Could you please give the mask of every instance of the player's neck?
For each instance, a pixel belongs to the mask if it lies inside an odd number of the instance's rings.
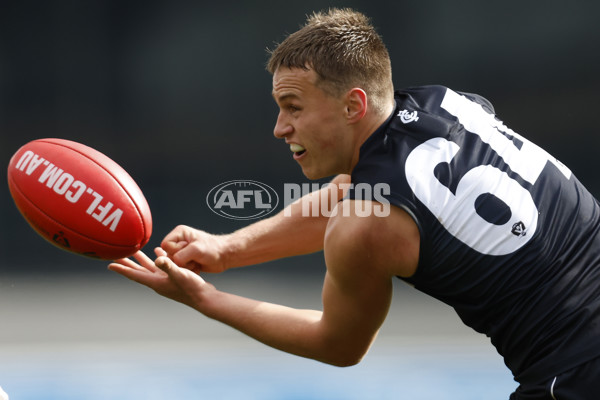
[[[377,114],[373,113],[368,113],[363,119],[358,127],[358,129],[356,137],[354,153],[349,173],[351,173],[355,166],[358,162],[360,154],[360,149],[367,139],[381,127],[381,125],[385,123],[394,110],[394,104],[390,103],[385,112]]]

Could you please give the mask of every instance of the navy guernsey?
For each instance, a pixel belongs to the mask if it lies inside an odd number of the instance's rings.
[[[537,146],[510,129],[495,117],[492,105],[480,96],[455,92],[439,85],[396,91],[396,109],[390,119],[366,140],[360,151],[360,158],[352,174],[352,184],[388,183],[392,192],[387,197],[391,204],[402,208],[412,216],[420,230],[421,242],[419,265],[416,274],[405,280],[420,290],[452,306],[465,324],[487,335],[519,382],[534,382],[546,379],[600,355],[600,208],[598,202],[564,165]]]

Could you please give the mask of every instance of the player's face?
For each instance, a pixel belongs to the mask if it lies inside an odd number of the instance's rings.
[[[315,85],[318,75],[312,70],[279,68],[273,76],[273,96],[280,109],[274,132],[275,137],[283,139],[289,144],[294,158],[300,165],[305,176],[312,180],[341,173],[350,173],[350,167],[352,155],[351,138],[346,117],[347,111],[343,96],[339,98],[329,95]]]

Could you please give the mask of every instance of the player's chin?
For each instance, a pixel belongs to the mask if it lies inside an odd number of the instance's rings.
[[[315,166],[310,163],[299,163],[300,166],[303,174],[305,177],[311,180],[318,179],[321,177],[319,172],[317,168],[315,168]]]
[[[324,168],[320,168],[313,166],[305,164],[306,165],[301,165],[302,171],[305,177],[311,180],[315,180],[325,178],[339,174],[334,171],[330,171]]]
[[[319,179],[325,177],[320,174],[316,173],[315,171],[308,168],[304,168],[303,166],[302,171],[305,177],[311,180],[314,180]]]

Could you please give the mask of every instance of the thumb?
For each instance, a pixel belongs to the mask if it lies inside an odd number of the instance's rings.
[[[167,254],[172,255],[178,252],[189,244],[189,242],[184,240],[180,240],[174,241],[164,240],[161,244],[160,246]]]
[[[197,259],[201,258],[202,254],[196,246],[190,245],[186,245],[181,247],[180,249],[173,254],[169,253],[172,261],[177,265],[183,267],[187,267],[191,265],[198,265]]]

